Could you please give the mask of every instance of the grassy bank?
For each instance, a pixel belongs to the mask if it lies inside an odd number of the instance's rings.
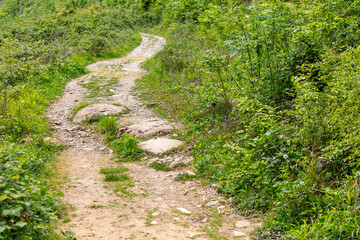
[[[131,50],[140,43],[141,39],[132,22],[120,8],[114,8],[97,4],[80,4],[81,1],[57,1],[55,6],[55,1],[3,1],[0,6],[1,25],[0,30],[0,105],[0,173],[0,212],[0,239],[54,239],[58,237],[52,232],[52,224],[56,225],[61,209],[59,198],[61,193],[57,193],[48,181],[51,172],[51,167],[46,167],[54,158],[60,148],[44,141],[45,137],[51,136],[49,125],[44,115],[45,111],[49,104],[60,96],[63,88],[68,81],[86,73],[85,66],[90,63],[100,58],[119,57]]]
[[[168,43],[163,52],[146,64],[149,74],[138,82],[143,98],[149,102],[156,103],[156,108],[161,114],[182,121],[188,127],[184,137],[193,148],[194,164],[199,177],[219,184],[218,191],[232,198],[243,214],[267,216],[263,227],[253,236],[258,239],[353,239],[359,236],[359,151],[359,76],[358,72],[359,56],[359,40],[358,1],[255,1],[250,4],[239,1],[168,1],[163,7],[162,25],[155,31],[168,39]]]

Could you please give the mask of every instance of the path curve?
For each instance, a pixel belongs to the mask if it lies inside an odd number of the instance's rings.
[[[238,237],[246,239],[249,232],[258,225],[255,220],[250,221],[236,214],[229,202],[218,195],[213,187],[202,185],[194,181],[189,181],[182,183],[174,181],[177,174],[186,171],[186,169],[164,172],[147,167],[146,162],[122,164],[129,169],[131,178],[121,191],[116,194],[103,180],[104,176],[100,172],[100,168],[120,166],[113,159],[112,151],[104,145],[101,134],[95,132],[89,126],[74,124],[70,120],[74,107],[83,102],[91,102],[122,105],[128,108],[129,112],[123,119],[124,123],[131,123],[145,121],[151,119],[158,119],[151,110],[147,109],[135,95],[131,94],[136,79],[142,76],[145,72],[141,67],[141,63],[152,57],[163,48],[166,42],[164,38],[141,33],[143,39],[142,43],[124,58],[114,59],[95,63],[87,66],[91,73],[73,80],[66,85],[63,96],[47,109],[47,116],[52,125],[53,132],[57,137],[57,141],[68,146],[67,150],[62,151],[57,165],[58,179],[62,179],[63,202],[69,206],[69,221],[61,226],[61,231],[71,231],[79,240],[86,239],[104,239],[108,240],[119,239],[212,239],[212,235],[224,236],[230,239]],[[111,89],[111,94],[96,96],[92,98],[87,98],[88,91],[83,85],[95,80],[99,83],[112,81],[111,88],[105,86],[100,88],[107,90]],[[182,207],[192,213],[182,213]]]

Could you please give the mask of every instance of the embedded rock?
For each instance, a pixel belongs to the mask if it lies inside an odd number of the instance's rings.
[[[176,168],[182,164],[183,164],[183,160],[180,158],[176,159],[168,166],[173,169]]]
[[[244,228],[252,226],[250,225],[252,224],[248,221],[246,220],[241,220],[236,222],[236,227],[239,228]]]
[[[208,202],[208,203],[204,205],[207,207],[215,207],[220,205],[220,202],[218,201],[210,201],[212,202]]]
[[[119,130],[120,134],[125,134],[123,133],[129,134],[134,137],[149,138],[156,136],[162,136],[166,135],[171,134],[174,128],[173,126],[169,124],[169,122],[163,120],[157,119],[148,119],[125,127]]]
[[[160,138],[156,138],[158,139],[152,139],[139,143],[139,147],[145,150],[155,154],[159,154],[164,152],[178,148],[183,142],[178,140],[172,139]]]
[[[86,107],[82,109],[77,113],[73,119],[73,122],[77,123],[81,123],[82,121],[86,119],[90,119],[101,115],[115,114],[122,113],[126,112],[127,110],[125,107],[117,106],[109,104],[94,104]]]

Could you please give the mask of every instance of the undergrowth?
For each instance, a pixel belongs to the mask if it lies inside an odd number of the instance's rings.
[[[177,119],[186,125],[184,138],[192,148],[193,165],[197,170],[198,176],[219,184],[218,191],[232,198],[242,214],[266,216],[264,226],[253,235],[257,239],[359,239],[358,181],[360,169],[359,162],[359,77],[358,71],[359,61],[359,1],[254,1],[250,3],[239,1],[167,1],[166,6],[156,1],[155,6],[161,6],[163,15],[162,24],[155,31],[169,39],[164,50],[145,64],[148,74],[137,82],[143,99],[150,103],[158,103],[153,106],[160,114]]]
[[[61,194],[56,192],[55,187],[48,181],[50,174],[48,168],[60,148],[43,141],[44,138],[51,135],[50,128],[45,117],[45,111],[49,104],[61,95],[65,84],[71,79],[82,75],[87,72],[84,66],[100,58],[120,57],[140,43],[140,37],[134,27],[134,21],[127,16],[120,8],[115,8],[108,1],[106,5],[88,1],[57,1],[27,0],[21,1],[5,0],[0,2],[0,162],[0,239],[62,239],[52,231],[58,220],[62,208],[59,201]]]
[[[45,163],[51,161],[58,148],[43,142],[43,138],[51,134],[43,113],[49,103],[57,98],[68,80],[86,73],[85,65],[97,59],[123,55],[141,41],[135,29],[139,26],[167,37],[168,43],[163,51],[144,65],[151,72],[137,82],[143,98],[163,115],[175,118],[186,125],[184,137],[192,147],[193,163],[199,177],[219,183],[218,191],[232,198],[243,214],[267,214],[264,224],[253,236],[258,239],[359,239],[359,197],[358,180],[360,176],[359,155],[359,95],[360,36],[359,31],[359,0],[240,1],[202,0],[156,0],[152,1],[74,0],[49,1],[39,0],[2,0],[0,4],[0,159],[1,163],[0,234],[3,239],[55,239],[50,223],[58,218],[59,198],[47,181],[42,170]],[[113,120],[107,119],[100,124],[103,132],[110,132],[109,142],[121,161],[139,160],[144,152],[137,148],[137,141],[127,134],[113,141]],[[126,186],[119,185],[119,191],[130,196]]]

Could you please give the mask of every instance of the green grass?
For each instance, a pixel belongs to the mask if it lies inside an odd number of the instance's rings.
[[[86,73],[85,66],[99,58],[114,56],[118,57],[123,55],[140,43],[140,36],[126,21],[126,16],[114,9],[100,7],[95,12],[93,7],[87,6],[70,9],[70,6],[60,5],[65,1],[57,1],[56,6],[52,5],[52,1],[15,1],[5,0],[0,3],[0,57],[1,61],[0,72],[1,79],[0,86],[0,150],[2,198],[0,202],[2,214],[0,221],[0,239],[61,239],[53,230],[62,210],[59,200],[61,196],[49,182],[50,170],[53,159],[61,149],[43,142],[44,138],[51,135],[50,128],[45,117],[45,112],[50,103],[60,97],[67,82]],[[87,103],[81,103],[75,109],[74,113],[84,107]],[[113,79],[108,82],[114,84]]]
[[[104,180],[109,182],[122,181],[128,180],[130,178],[128,174],[117,174],[109,173],[111,174],[106,174],[105,178],[104,179]]]
[[[172,169],[165,163],[164,163],[155,162],[151,164],[150,167],[158,171],[164,171],[169,172],[167,171],[171,171],[174,169]]]
[[[111,142],[110,145],[115,152],[117,156],[117,161],[120,162],[139,161],[143,155],[144,151],[138,147],[138,140],[128,134],[124,134],[124,135],[117,139]]]
[[[121,181],[125,181],[130,179],[130,176],[124,172],[127,172],[129,169],[125,167],[116,167],[114,168],[102,168],[100,171],[100,173],[105,174],[105,176],[104,181],[111,182]]]
[[[102,168],[100,171],[100,173],[105,174],[117,174],[127,172],[129,169],[125,167],[116,167],[114,168]]]
[[[111,0],[95,1],[90,0],[58,1],[26,0],[22,1],[4,0],[0,2],[0,151],[1,171],[0,186],[4,186],[1,204],[0,234],[6,239],[34,238],[39,239],[53,239],[51,222],[56,221],[59,210],[57,196],[47,182],[42,168],[60,150],[41,141],[51,133],[44,114],[49,104],[60,96],[67,81],[86,73],[85,65],[98,59],[123,56],[141,41],[136,29],[139,25],[151,31],[148,25],[162,23],[153,30],[168,38],[167,45],[163,51],[144,65],[150,72],[137,83],[142,97],[163,116],[172,117],[185,124],[184,137],[192,148],[193,162],[199,177],[219,184],[218,191],[232,198],[243,213],[269,214],[263,227],[254,237],[258,239],[272,238],[305,239],[346,239],[359,238],[358,181],[360,168],[359,161],[359,70],[359,2],[355,0],[323,1],[253,1],[249,4],[239,1],[166,1],[122,1],[123,5]],[[126,135],[119,139],[109,140],[120,161],[139,161],[144,153],[137,146],[137,140]],[[92,98],[112,94],[100,84],[115,85],[114,79],[92,79],[88,86]],[[129,179],[120,183],[118,190],[131,196]],[[112,122],[103,121],[104,132],[113,132]]]
[[[118,117],[113,115],[107,115],[101,117],[97,124],[98,130],[104,134],[105,134],[105,140],[108,142],[113,141],[111,140],[115,139],[117,133],[118,127],[116,123]]]
[[[115,94],[115,90],[111,87],[115,85],[119,84],[118,79],[116,78],[111,78],[99,76],[91,76],[91,78],[89,82],[80,84],[88,90],[85,96],[87,98],[97,98],[111,96]]]

